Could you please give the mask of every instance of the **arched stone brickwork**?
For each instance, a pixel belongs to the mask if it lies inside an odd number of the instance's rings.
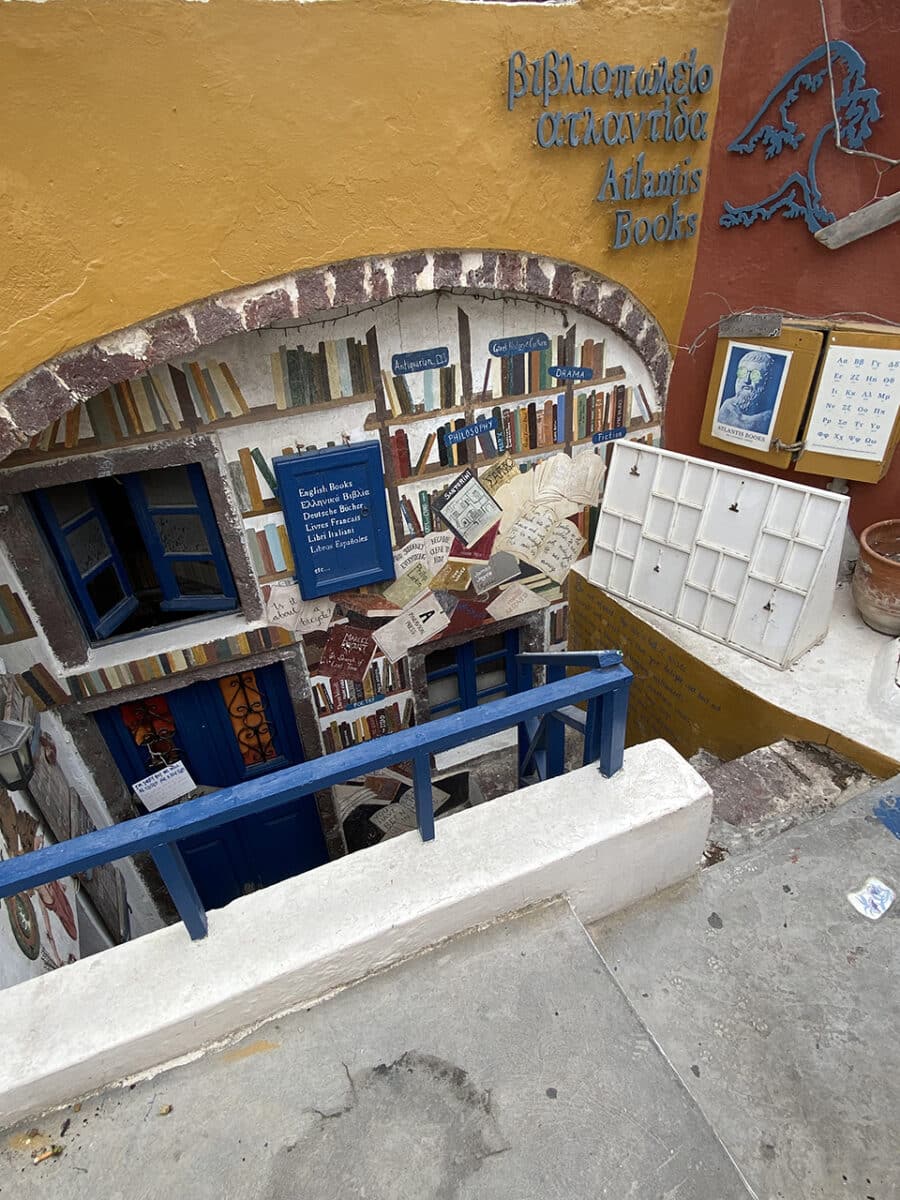
[[[625,287],[598,274],[564,262],[514,252],[438,250],[361,258],[310,269],[192,303],[178,310],[119,331],[46,362],[0,394],[0,459],[6,457],[74,406],[119,381],[135,377],[176,356],[187,355],[226,336],[269,327],[275,322],[328,316],[341,307],[357,308],[439,290],[463,290],[469,293],[528,297],[553,301],[589,315],[621,334],[644,360],[656,384],[663,409],[673,359],[659,323]]]

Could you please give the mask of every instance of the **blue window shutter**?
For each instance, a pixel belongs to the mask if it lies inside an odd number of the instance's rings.
[[[192,464],[185,467],[130,474],[121,477],[163,594],[161,609],[168,612],[201,612],[230,610],[237,606],[236,590],[200,466]],[[186,564],[199,564],[206,576],[205,592],[192,591]],[[171,485],[171,495],[165,495],[167,484]]]
[[[32,498],[68,583],[74,600],[90,632],[99,639],[111,636],[139,606],[131,582],[95,492],[89,482],[36,491]]]

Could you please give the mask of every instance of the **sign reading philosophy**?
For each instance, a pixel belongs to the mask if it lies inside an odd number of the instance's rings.
[[[538,98],[543,110],[536,119],[535,136],[539,148],[576,148],[580,146],[637,147],[644,143],[675,143],[683,146],[679,159],[662,169],[647,166],[644,149],[624,168],[611,154],[602,165],[596,201],[621,205],[615,209],[612,249],[620,250],[630,246],[681,240],[695,236],[700,213],[682,211],[683,200],[700,192],[704,168],[692,166],[691,144],[707,140],[709,113],[695,101],[713,87],[714,71],[710,64],[698,65],[696,48],[689,55],[670,64],[664,56],[648,66],[584,61],[576,63],[571,54],[550,50],[531,61],[522,50],[515,50],[508,58],[507,109],[512,110],[517,102],[529,96]],[[596,112],[591,104],[581,108],[551,107],[551,101],[568,96],[578,99],[595,95],[616,100],[649,97],[653,107]],[[635,214],[633,203],[662,198],[670,202],[663,208],[647,215]]]

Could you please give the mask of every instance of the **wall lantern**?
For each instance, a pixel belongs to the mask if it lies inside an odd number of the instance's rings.
[[[26,788],[34,772],[34,750],[36,727],[19,721],[0,720],[0,784],[12,791]]]

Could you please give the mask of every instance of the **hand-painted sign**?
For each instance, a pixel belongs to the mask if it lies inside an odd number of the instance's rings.
[[[533,334],[489,340],[488,350],[491,355],[497,357],[508,357],[537,350],[544,350],[550,347],[549,337],[544,333],[539,332]]]
[[[561,380],[587,381],[592,379],[594,374],[593,369],[588,367],[570,366],[551,366],[548,370],[549,375],[554,378]]]
[[[395,577],[380,448],[379,443],[372,441],[279,458],[273,461],[301,594],[307,600]]]
[[[406,353],[399,353],[392,355],[392,374],[397,375],[412,373],[441,368],[448,366],[450,360],[448,347],[436,347],[429,349]]]
[[[543,108],[534,121],[534,138],[538,147],[557,153],[580,147],[630,148],[627,166],[610,156],[606,160],[596,201],[617,203],[611,249],[686,239],[696,235],[699,213],[682,211],[682,199],[700,191],[705,168],[691,164],[697,148],[708,139],[709,110],[700,106],[714,84],[713,65],[698,61],[696,47],[672,63],[662,54],[649,64],[594,62],[552,49],[537,57],[517,49],[508,57],[507,106],[510,111],[520,102]],[[642,143],[678,143],[679,159],[663,166],[646,164]],[[642,217],[621,203],[666,198],[669,202],[665,209]],[[607,107],[612,102],[635,98],[635,108]],[[584,97],[599,97],[586,106]]]
[[[626,427],[617,427],[607,430],[596,432],[592,435],[592,442],[595,444],[605,443],[625,437],[628,431]]]
[[[453,445],[482,434],[494,431],[497,427],[497,418],[492,416],[479,421],[473,424],[449,431],[444,434],[445,445]]]
[[[766,159],[774,159],[787,147],[790,151],[790,171],[779,186],[768,188],[764,198],[742,206],[726,202],[718,223],[727,228],[748,227],[758,220],[767,220],[780,211],[785,218],[803,217],[811,234],[835,221],[835,215],[826,206],[816,174],[817,157],[823,144],[831,144],[835,137],[835,123],[840,133],[840,144],[852,150],[862,149],[881,115],[877,102],[878,91],[866,86],[865,61],[846,41],[834,40],[817,47],[786,74],[773,89],[749,123],[727,149],[736,154],[752,154],[761,146]],[[815,109],[806,97],[821,90],[820,129],[804,128],[789,114],[798,101],[806,125]],[[811,148],[805,164],[796,155],[803,141]],[[840,80],[840,89],[830,100],[825,99],[835,80]]]

